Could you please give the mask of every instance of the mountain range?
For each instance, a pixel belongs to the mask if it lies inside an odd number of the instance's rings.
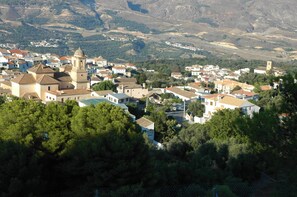
[[[133,57],[135,60],[149,58],[198,57],[210,54],[231,58],[261,59],[265,60],[270,59],[280,61],[284,61],[297,58],[296,46],[297,42],[297,13],[295,9],[297,2],[290,0],[278,1],[274,0],[152,0],[48,0],[0,0],[0,43],[13,42],[16,38],[14,34],[19,33],[20,38],[23,34],[26,40],[19,38],[15,41],[22,47],[29,48],[29,42],[53,38],[61,38],[60,45],[63,50],[71,50],[78,45],[87,46],[92,45],[90,52],[97,56],[96,51],[102,52],[102,46],[109,50],[115,49],[115,53],[112,59],[116,56],[116,52],[126,54],[120,58]],[[30,39],[31,31],[42,34],[38,38],[38,34]],[[188,50],[189,46],[198,50]],[[165,56],[160,56],[161,52]]]

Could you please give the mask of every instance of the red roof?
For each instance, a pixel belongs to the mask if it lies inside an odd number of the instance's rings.
[[[60,58],[61,61],[69,60],[71,58],[67,56],[63,56],[61,57]]]
[[[26,51],[18,49],[11,49],[13,50],[9,50],[12,54],[16,54],[25,55],[29,52],[27,51]]]

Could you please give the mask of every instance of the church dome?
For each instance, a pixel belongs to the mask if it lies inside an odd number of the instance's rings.
[[[79,48],[75,51],[74,56],[77,57],[85,57],[85,53],[80,49],[82,48]]]

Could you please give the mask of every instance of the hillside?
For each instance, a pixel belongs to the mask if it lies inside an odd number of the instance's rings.
[[[296,1],[290,0],[279,1],[273,0],[264,1],[256,0],[148,0],[64,0],[52,0],[48,1],[36,0],[9,0],[0,0],[0,43],[18,42],[22,48],[35,48],[29,45],[31,41],[39,41],[43,39],[60,38],[60,49],[50,49],[59,53],[71,50],[78,45],[85,46],[92,46],[85,50],[95,56],[103,52],[102,47],[109,50],[114,50],[114,55],[107,58],[113,59],[119,54],[119,58],[139,60],[153,58],[194,57],[198,57],[212,53],[219,56],[233,58],[243,57],[249,59],[257,59],[283,61],[293,59],[297,57],[296,47],[297,41],[296,31],[297,27],[297,14],[294,9],[297,5]],[[24,34],[23,28],[32,28],[28,32],[41,31],[43,35],[28,36]],[[14,36],[15,32],[20,33],[25,36],[26,40],[18,39]],[[193,47],[198,50],[188,50],[189,47]],[[176,43],[180,45],[171,46]]]

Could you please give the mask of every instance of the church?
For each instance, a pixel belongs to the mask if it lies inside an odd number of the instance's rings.
[[[90,84],[88,78],[88,74],[85,67],[86,63],[86,57],[84,52],[80,48],[75,51],[74,55],[71,59],[72,66],[68,65],[63,68],[61,68],[59,72],[57,72],[46,66],[42,64],[35,65],[33,68],[28,69],[28,73],[22,74],[11,80],[11,92],[13,96],[30,99],[39,100],[46,102],[51,101],[58,101],[63,102],[67,100],[79,100],[89,98],[91,97]]]

